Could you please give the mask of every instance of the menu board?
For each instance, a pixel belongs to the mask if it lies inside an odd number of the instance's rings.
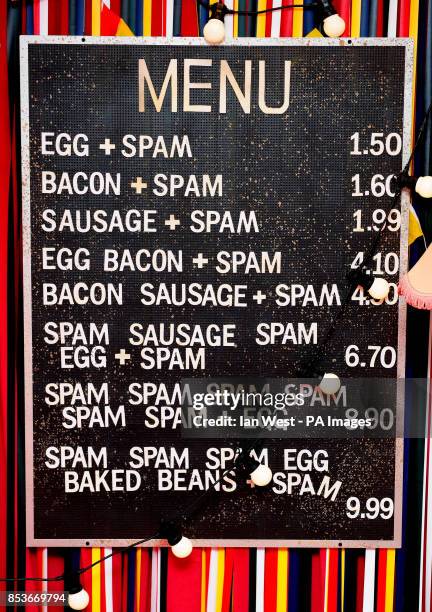
[[[400,171],[409,149],[412,46],[409,40],[258,40],[246,39],[213,48],[196,39],[148,39],[21,37],[27,497],[27,535],[29,545],[118,545],[157,534],[160,522],[179,512],[187,535],[201,545],[396,546],[400,545],[402,442],[396,425],[402,420],[403,398],[393,390],[404,371],[405,306],[398,301],[397,281],[406,268],[407,202],[393,203],[394,175]],[[339,317],[347,290],[347,272],[361,266],[382,222],[388,218],[370,273],[387,278],[391,290],[386,300],[374,300],[358,287]],[[317,353],[324,371],[336,373],[343,383],[337,395],[325,395],[313,381],[303,385],[298,378],[302,365]],[[349,380],[392,389],[382,407],[353,407],[344,394]],[[273,480],[267,487],[256,487],[245,474],[229,470],[241,448],[272,468]]]

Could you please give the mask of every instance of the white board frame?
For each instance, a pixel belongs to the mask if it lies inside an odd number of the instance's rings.
[[[29,109],[28,50],[30,45],[56,44],[61,45],[115,45],[152,46],[156,45],[173,46],[208,46],[203,38],[181,37],[167,38],[161,37],[20,36],[22,174],[23,222],[23,262],[25,414],[26,498],[26,534],[28,546],[55,547],[97,547],[128,546],[137,540],[131,539],[37,539],[34,534],[33,453],[32,317],[31,242]],[[407,162],[411,151],[414,44],[411,38],[236,38],[228,41],[224,46],[257,47],[263,46],[310,47],[357,47],[396,46],[405,48],[403,135],[402,164]],[[193,541],[195,546],[206,547],[264,547],[321,548],[400,548],[402,543],[403,451],[403,438],[397,437],[395,441],[394,536],[391,540],[318,540],[252,539],[197,539]],[[410,198],[405,189],[401,197],[402,219],[400,241],[400,275],[406,274],[408,267],[408,225]],[[398,352],[397,378],[405,378],[406,300],[399,299]],[[397,431],[403,431],[404,405],[403,394],[398,384]],[[154,539],[142,544],[143,547],[166,546],[166,540]]]

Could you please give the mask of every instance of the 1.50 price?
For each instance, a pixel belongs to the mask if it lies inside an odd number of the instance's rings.
[[[390,156],[396,156],[401,152],[402,144],[402,140],[400,135],[396,133],[391,133],[386,136],[380,132],[374,133],[376,132],[371,133],[369,142],[365,144],[366,148],[360,149],[360,136],[358,131],[351,136],[352,146],[351,155],[365,155],[370,154],[375,156],[379,156],[385,153]]]

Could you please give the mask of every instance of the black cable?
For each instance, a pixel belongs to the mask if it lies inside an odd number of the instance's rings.
[[[225,5],[223,11],[225,15],[230,14],[230,15],[251,16],[256,16],[261,14],[268,13],[280,10],[290,9],[294,8],[313,9],[319,8],[321,6],[319,2],[314,2],[310,4],[290,4],[282,5],[278,7],[272,7],[255,11],[241,10],[237,10],[231,9]],[[199,5],[205,8],[210,9],[218,3],[216,2],[211,4],[202,0],[198,0]]]
[[[118,554],[128,551],[142,544],[158,538],[163,537],[159,530],[152,535],[126,546],[117,548],[107,555],[86,566],[78,568],[77,570],[54,577],[45,578],[39,577],[0,578],[0,582],[32,581],[37,582],[52,582],[61,581],[72,576],[79,576],[91,569],[95,566]],[[255,440],[246,451],[241,451],[239,455],[234,459],[234,464],[224,470],[216,481],[212,485],[212,489],[207,489],[204,493],[165,522],[169,523],[174,522],[178,519],[187,517],[195,506],[216,491],[215,486],[220,483],[224,476],[229,473],[235,472],[242,464],[242,458],[249,454],[256,447],[260,440]]]

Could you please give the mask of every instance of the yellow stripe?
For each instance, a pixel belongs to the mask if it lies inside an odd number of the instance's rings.
[[[206,577],[207,579],[206,570],[206,550],[202,548],[201,579],[201,612],[206,612],[207,588]]]
[[[91,572],[92,576],[92,587],[91,608],[92,612],[100,612],[101,608],[101,563],[92,568]],[[101,559],[101,548],[92,548],[92,564]]]
[[[288,582],[288,549],[278,549],[277,576],[277,589],[276,612],[286,612],[287,608]]]
[[[92,36],[100,36],[101,28],[100,30],[101,12],[101,0],[92,0],[92,11],[91,32]]]
[[[223,595],[224,573],[225,557],[225,553],[224,549],[218,549],[217,554],[217,574],[216,597],[216,612],[221,612],[222,608]]]
[[[141,571],[141,567],[142,549],[137,547],[136,558],[136,563],[135,586],[136,599],[135,606],[135,612],[140,612],[140,601]]]
[[[390,548],[387,552],[386,577],[386,584],[385,607],[385,612],[393,612],[394,596],[395,567],[395,550]]]
[[[342,549],[341,554],[341,612],[344,612],[344,604],[345,582],[345,549]]]
[[[293,22],[292,37],[303,37],[303,8],[292,8],[293,14]]]
[[[410,246],[419,238],[424,236],[419,220],[412,206],[410,206],[409,217],[409,224],[408,245]]]
[[[257,30],[256,37],[261,38],[265,37],[266,19],[266,14],[264,13],[257,16]],[[266,7],[266,0],[258,0],[258,6],[257,10],[259,11],[265,9]]]
[[[131,30],[128,25],[127,25],[123,19],[120,19],[117,29],[116,35],[119,36],[134,36],[133,32]]]
[[[238,14],[234,13],[233,18],[233,37],[238,37]],[[233,3],[233,9],[234,11],[238,10],[238,0],[234,0]]]
[[[306,36],[308,38],[319,38],[323,37],[323,34],[316,28],[315,28],[309,32]]]
[[[360,37],[361,10],[361,0],[352,0],[351,19],[351,37]]]
[[[143,36],[151,36],[151,30],[152,8],[152,0],[144,0],[143,7]]]

